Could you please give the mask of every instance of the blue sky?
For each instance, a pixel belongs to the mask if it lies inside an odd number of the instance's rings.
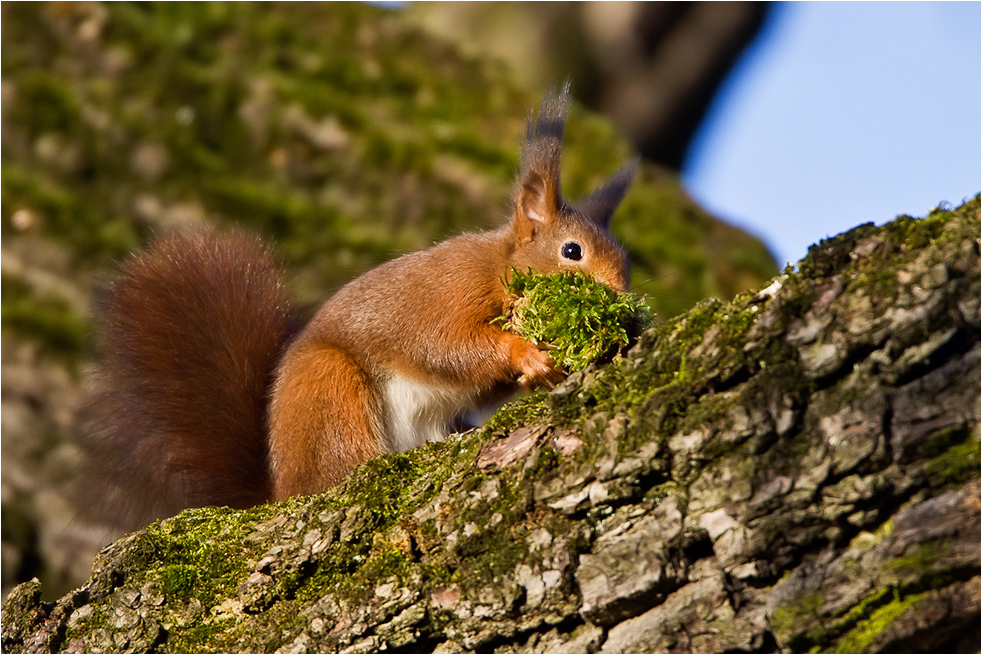
[[[982,189],[982,4],[975,2],[781,3],[755,44],[745,55],[714,102],[683,171],[683,181],[694,197],[716,214],[761,236],[781,263],[799,261],[812,243],[866,221],[883,223],[902,213],[922,216],[944,200],[956,205]]]

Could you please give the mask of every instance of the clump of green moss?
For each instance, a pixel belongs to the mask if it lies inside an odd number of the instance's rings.
[[[530,342],[547,347],[557,364],[572,372],[609,357],[638,337],[650,323],[652,313],[643,299],[630,293],[617,293],[582,272],[539,274],[514,271],[507,283],[507,288],[513,300],[509,315],[501,318],[505,329],[521,335]]]

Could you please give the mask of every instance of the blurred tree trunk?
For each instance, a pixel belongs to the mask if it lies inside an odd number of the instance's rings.
[[[412,3],[408,8],[424,25],[455,41],[476,54],[491,55],[507,62],[532,90],[571,77],[575,95],[587,106],[612,120],[633,142],[645,158],[679,171],[695,132],[720,86],[746,48],[759,33],[774,5],[761,2],[553,2],[547,3],[473,2],[465,3]]]

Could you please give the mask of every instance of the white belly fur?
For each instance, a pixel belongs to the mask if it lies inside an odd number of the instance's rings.
[[[473,409],[476,392],[472,390],[440,386],[417,381],[394,373],[383,385],[383,397],[386,435],[392,451],[399,452],[417,447],[428,441],[442,441],[450,432],[453,419]]]

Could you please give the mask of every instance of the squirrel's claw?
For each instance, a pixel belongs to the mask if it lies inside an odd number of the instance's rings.
[[[526,347],[516,362],[518,369],[522,372],[518,382],[528,391],[541,386],[551,389],[566,378],[566,373],[559,368],[549,354],[529,343],[525,342]]]

